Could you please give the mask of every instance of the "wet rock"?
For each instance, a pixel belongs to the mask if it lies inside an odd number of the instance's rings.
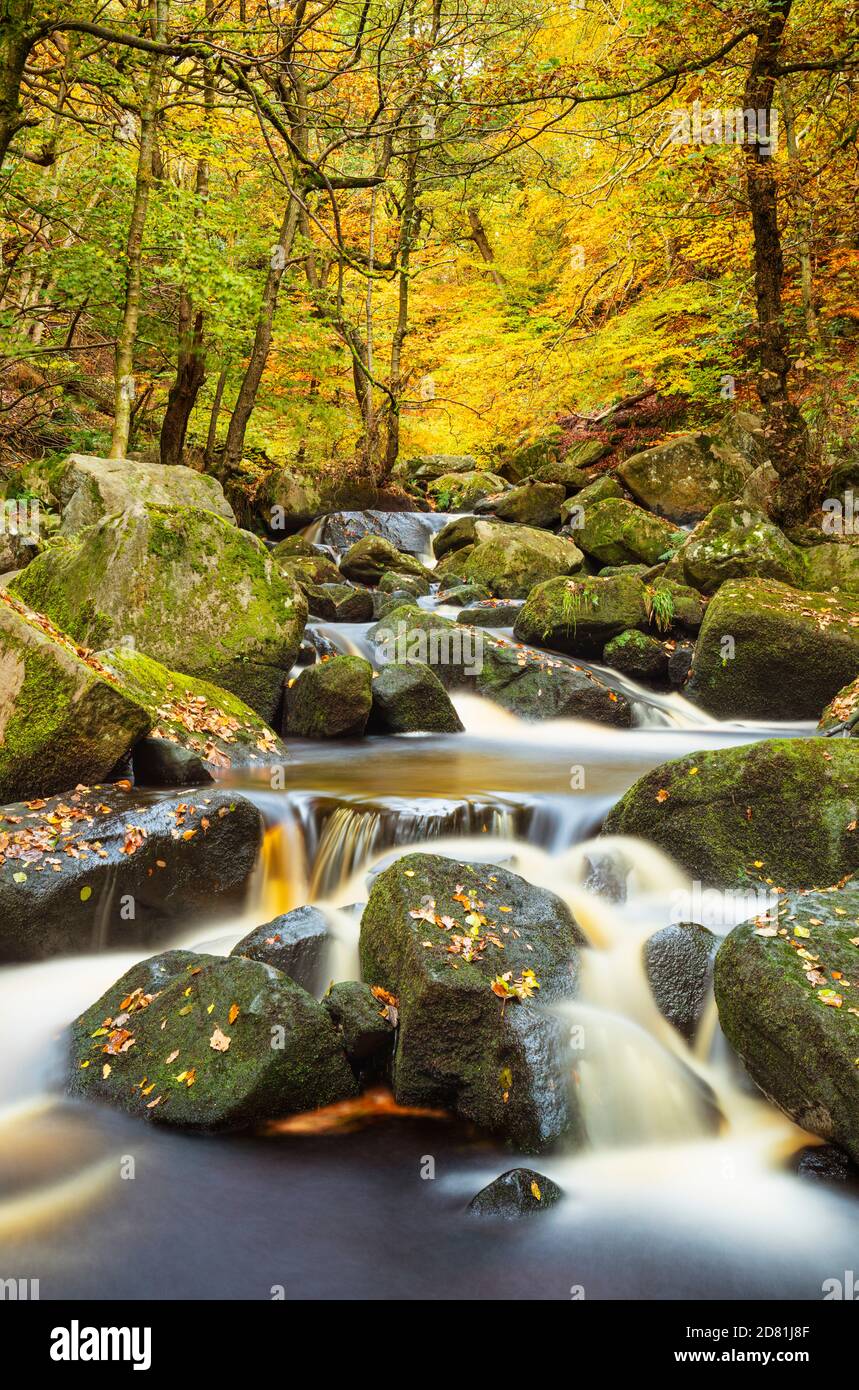
[[[372,709],[369,732],[403,733],[412,732],[461,732],[463,726],[441,681],[429,666],[419,661],[405,664],[395,663],[384,666],[372,685]]]
[[[636,499],[646,507],[667,517],[675,523],[696,522],[708,514],[715,505],[736,499],[753,471],[753,464],[733,443],[718,435],[698,432],[679,436],[628,458],[618,468],[619,476]]]
[[[829,735],[841,733],[847,736],[859,737],[859,675],[857,678],[841,689],[825,708],[818,724],[818,732]]]
[[[314,587],[324,584],[340,584],[344,582],[343,576],[335,563],[327,556],[316,556],[308,557],[279,554],[279,546],[270,552],[275,560],[283,576],[301,587],[306,594]]]
[[[529,980],[538,980],[540,1005],[575,994],[582,935],[563,901],[500,867],[467,865],[437,855],[409,854],[375,877],[361,926],[360,951],[363,981],[383,988],[398,998],[399,1026],[393,1069],[393,1089],[399,1103],[443,1107],[508,1139],[526,1151],[537,1151],[579,1124],[574,1100],[568,1090],[564,1055],[564,1029],[560,1020],[527,999],[501,999],[492,986],[500,975],[527,994]],[[479,936],[469,936],[468,914],[478,919]]]
[[[842,1149],[830,1144],[823,1144],[816,1146],[808,1146],[799,1151],[795,1167],[796,1175],[807,1181],[836,1185],[848,1185],[853,1189],[859,1188],[859,1168]]]
[[[286,758],[286,749],[275,733],[259,715],[235,695],[207,681],[192,678],[168,668],[133,648],[116,647],[97,653],[98,659],[121,683],[124,690],[149,713],[154,736],[198,756],[209,770],[216,770],[253,765],[266,765]]]
[[[340,571],[347,579],[366,584],[375,584],[387,570],[407,574],[412,574],[429,581],[432,576],[419,561],[410,555],[397,550],[390,542],[379,536],[366,535],[349,548],[341,560]]]
[[[351,981],[333,984],[322,1000],[322,1005],[331,1019],[342,1041],[349,1062],[355,1072],[363,1075],[371,1068],[375,1073],[384,1066],[392,1053],[396,1029],[397,1012],[395,1008],[376,998],[368,985]]]
[[[340,655],[303,670],[284,695],[284,733],[295,737],[316,738],[359,737],[364,733],[372,705],[372,668],[369,662],[351,655]]]
[[[859,1160],[859,1019],[849,1011],[851,994],[845,983],[855,977],[856,948],[852,943],[859,914],[859,887],[848,886],[789,897],[764,921],[759,918],[738,927],[727,936],[715,960],[715,992],[722,1029],[756,1083],[801,1127],[840,1146],[855,1163]]]
[[[191,796],[151,799],[144,793],[103,786],[48,799],[44,806],[31,807],[16,803],[0,808],[0,960],[7,962],[45,959],[61,955],[158,944],[197,922],[228,915],[242,909],[263,842],[263,821],[256,807],[239,795],[204,786]]]
[[[764,514],[738,503],[725,503],[716,507],[695,529],[677,552],[674,562],[678,577],[704,593],[714,593],[726,580],[751,577],[770,579],[801,587],[802,577],[802,561],[800,552]]]
[[[288,558],[322,558],[331,559],[330,553],[322,546],[311,541],[301,533],[290,536],[276,544],[272,544],[272,551],[276,553],[281,560]]]
[[[163,508],[148,506],[106,518],[85,530],[73,541],[46,550],[11,583],[17,596],[46,614],[74,639],[94,650],[132,638],[134,646],[168,667],[214,682],[235,694],[270,723],[276,715],[284,673],[290,669],[298,652],[307,608],[298,590],[282,575],[263,543],[211,512],[183,507]]]
[[[514,627],[514,634],[518,640],[576,654],[601,654],[606,643],[627,629],[647,627],[648,619],[645,588],[635,576],[618,576],[613,578],[553,579],[532,589]]]
[[[419,512],[394,512],[371,509],[363,511],[338,512],[324,518],[319,528],[318,540],[341,554],[365,536],[374,536],[386,540],[396,552],[419,558],[429,552],[432,535],[444,524],[437,515]]]
[[[135,785],[139,787],[163,788],[168,787],[188,787],[204,785],[213,781],[211,774],[200,757],[189,749],[163,738],[146,737],[134,746],[132,762]]]
[[[854,677],[859,666],[859,596],[808,594],[770,580],[738,580],[725,583],[711,602],[699,636],[688,694],[701,706],[719,718],[816,719],[827,702]]]
[[[315,1109],[358,1093],[342,1044],[326,1011],[304,990],[273,967],[242,957],[221,958],[201,955],[180,968],[153,994],[140,984],[141,966],[133,967],[72,1025],[68,1085],[72,1094],[103,1102],[160,1124],[211,1131],[238,1130],[292,1113]],[[152,962],[143,965],[151,974]]]
[[[848,827],[859,818],[859,747],[851,740],[772,739],[753,744],[697,753],[659,765],[637,781],[610,811],[604,825],[608,834],[638,835],[661,848],[698,881],[718,887],[731,887],[765,877],[789,889],[836,882],[859,869],[859,837]]]
[[[599,478],[580,490],[576,495],[565,502],[561,509],[562,524],[569,525],[578,519],[585,509],[605,500],[623,498],[622,488],[615,478],[606,475]]]
[[[691,644],[678,644],[670,654],[668,665],[668,679],[672,688],[679,689],[685,684],[693,663],[695,650]]]
[[[638,562],[653,565],[678,545],[678,533],[670,524],[624,499],[608,498],[587,507],[581,526],[576,531],[577,543],[585,553],[606,565],[621,565]]]
[[[561,506],[565,499],[566,490],[563,484],[542,482],[530,480],[506,492],[499,498],[489,498],[481,504],[475,504],[475,511],[490,511],[501,521],[541,528],[557,527],[560,523]]]
[[[502,477],[489,472],[473,472],[458,474],[445,474],[427,485],[427,496],[432,499],[439,509],[447,512],[468,511],[482,499],[503,493],[508,489],[509,485]]]
[[[373,619],[378,620],[393,612],[404,605],[411,605],[414,601],[414,595],[405,590],[396,590],[385,594],[377,592],[373,594]]]
[[[255,929],[238,942],[230,954],[234,956],[243,956],[274,967],[289,977],[311,994],[317,995],[325,985],[328,950],[331,937],[326,917],[320,910],[312,906],[302,906],[279,916]]]
[[[506,600],[492,599],[470,604],[462,609],[456,620],[462,624],[493,628],[508,628],[513,626],[522,606],[522,600]]]
[[[713,963],[720,942],[707,928],[695,923],[674,923],[658,931],[646,941],[643,952],[645,969],[653,996],[662,1015],[690,1042],[694,1039],[708,999]]]
[[[0,595],[0,798],[38,797],[83,783],[99,782],[151,727],[154,720],[133,694],[123,687],[99,661],[86,653],[54,626],[4,590]]]
[[[563,1195],[562,1189],[548,1177],[528,1168],[516,1168],[505,1172],[479,1192],[469,1203],[468,1212],[474,1216],[516,1219],[550,1208],[560,1201]]]
[[[428,578],[424,576],[393,571],[385,571],[381,576],[378,582],[378,590],[382,593],[406,592],[412,597],[426,596],[430,591],[430,583]]]
[[[130,511],[142,504],[152,504],[169,508],[176,505],[208,510],[235,524],[236,518],[219,482],[212,476],[181,465],[166,468],[159,464],[126,459],[114,460],[72,453],[66,460],[53,486],[62,511],[61,535],[74,535],[106,516]]]
[[[473,603],[487,600],[491,597],[488,592],[483,586],[474,584],[454,585],[449,588],[444,587],[440,590],[439,597],[441,601],[450,606],[463,607]]]
[[[368,591],[349,584],[340,583],[309,586],[306,591],[310,614],[328,621],[341,622],[370,622],[374,615],[373,597]]]
[[[638,630],[630,630],[620,634],[607,643],[603,652],[603,660],[605,664],[636,681],[662,683],[667,679],[669,656],[663,644]]]

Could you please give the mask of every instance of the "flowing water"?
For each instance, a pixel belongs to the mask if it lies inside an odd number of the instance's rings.
[[[796,1151],[811,1141],[754,1091],[723,1044],[712,1004],[691,1047],[659,1016],[642,969],[642,944],[670,920],[689,920],[692,885],[658,851],[639,842],[596,837],[607,809],[637,777],[666,758],[780,734],[802,737],[808,729],[718,725],[675,694],[658,696],[610,677],[635,703],[636,727],[622,731],[571,720],[529,725],[473,696],[455,697],[466,731],[460,735],[375,737],[351,743],[291,744],[285,787],[274,792],[262,773],[232,777],[264,813],[268,830],[252,896],[240,920],[177,934],[174,944],[226,953],[250,928],[301,902],[317,902],[333,927],[330,978],[355,978],[360,911],[372,874],[398,854],[417,848],[508,867],[565,898],[587,936],[579,998],[558,1008],[570,1028],[571,1053],[588,1139],[578,1150],[562,1145],[531,1163],[561,1183],[565,1200],[540,1220],[499,1226],[466,1217],[466,1203],[481,1186],[517,1162],[517,1155],[447,1117],[397,1113],[383,1094],[336,1113],[290,1121],[264,1135],[237,1138],[187,1137],[62,1097],[62,1029],[141,954],[112,952],[0,970],[0,1276],[40,1279],[41,1297],[266,1298],[282,1286],[286,1297],[381,1298],[820,1298],[822,1281],[855,1266],[859,1214],[854,1198],[793,1175]],[[366,629],[320,624],[339,650],[366,650]],[[720,931],[749,915],[749,904],[726,901]]]

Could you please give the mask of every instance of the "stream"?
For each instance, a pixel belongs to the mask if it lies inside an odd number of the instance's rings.
[[[596,838],[608,808],[639,776],[669,757],[775,736],[808,736],[811,726],[719,725],[676,694],[653,694],[595,665],[633,704],[634,727],[622,730],[570,720],[527,723],[473,695],[454,696],[464,734],[377,736],[353,742],[291,742],[284,787],[272,791],[267,773],[233,772],[227,780],[258,804],[268,827],[252,895],[239,919],[187,932],[164,944],[226,953],[249,929],[294,906],[313,901],[326,912],[333,932],[329,977],[356,978],[358,926],[369,874],[414,848],[507,867],[565,898],[587,936],[579,998],[561,1007],[571,1029],[583,1038],[578,1074],[589,1145],[524,1159],[448,1116],[398,1112],[386,1092],[274,1125],[264,1134],[237,1138],[188,1136],[62,1097],[62,1030],[142,953],[112,952],[0,969],[0,1275],[39,1280],[41,1298],[379,1299],[491,1298],[820,1299],[822,1281],[853,1267],[859,1234],[859,1203],[845,1193],[794,1175],[795,1155],[810,1140],[755,1091],[722,1041],[712,1002],[691,1047],[656,1011],[642,964],[642,942],[670,921],[697,920],[695,889],[663,855],[645,843]],[[535,1221],[496,1225],[467,1217],[466,1204],[481,1187],[521,1160],[558,1181],[565,1200]],[[317,629],[338,651],[369,652],[365,625],[317,623]],[[760,909],[746,901],[723,900],[704,924],[721,933]],[[423,553],[435,518],[415,525],[414,553]]]

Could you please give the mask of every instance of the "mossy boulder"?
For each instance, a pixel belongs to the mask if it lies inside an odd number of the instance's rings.
[[[600,655],[606,643],[628,629],[647,627],[648,619],[645,587],[637,577],[626,575],[604,578],[562,578],[549,580],[531,590],[514,626],[514,635],[522,642],[547,646],[559,651],[585,655]]]
[[[401,733],[416,732],[460,732],[463,726],[441,681],[429,666],[420,662],[387,664],[372,682],[372,709],[369,732]]]
[[[132,755],[132,767],[135,787],[160,789],[183,787],[199,787],[213,782],[214,778],[202,759],[188,748],[159,737],[145,737],[135,745]]]
[[[576,541],[585,553],[604,564],[620,565],[638,562],[653,565],[665,554],[672,551],[678,543],[676,530],[670,524],[624,499],[608,498],[587,507],[581,525],[576,528]]]
[[[152,714],[103,664],[7,591],[0,590],[0,796],[5,800],[42,796],[80,784],[100,782],[154,724]]]
[[[694,634],[700,630],[706,611],[706,601],[698,591],[689,586],[660,577],[647,587],[646,599],[653,627],[662,634]]]
[[[839,1145],[855,1161],[859,1161],[859,1022],[855,1009],[859,887],[852,885],[784,898],[775,911],[739,926],[728,935],[715,958],[715,991],[721,1028],[757,1085],[802,1128]]]
[[[801,553],[775,524],[762,513],[738,503],[725,503],[716,507],[693,531],[675,556],[676,576],[704,593],[713,594],[726,580],[753,577],[772,579],[801,588],[803,565]]]
[[[470,603],[457,614],[457,622],[467,625],[480,626],[490,628],[512,628],[522,607],[522,600],[489,599]]]
[[[317,995],[326,983],[326,972],[331,935],[326,917],[318,908],[308,904],[289,911],[256,928],[239,941],[229,954],[236,956],[243,956],[276,968],[313,995]]]
[[[349,547],[340,562],[340,573],[348,579],[363,584],[376,584],[386,571],[395,571],[399,573],[414,575],[429,581],[432,575],[414,556],[398,550],[389,540],[379,536],[366,535]]]
[[[438,595],[440,601],[449,606],[464,607],[475,602],[488,601],[490,597],[489,593],[482,585],[472,584],[455,584],[451,587],[442,586]]]
[[[696,923],[671,923],[655,933],[644,943],[643,954],[645,972],[655,1001],[661,1013],[689,1042],[693,1041],[710,996],[713,963],[719,944],[718,938],[705,927]]]
[[[713,751],[703,751],[660,765],[638,780],[610,811],[605,823],[606,833],[640,836],[661,848],[697,880],[719,888],[754,884],[765,878],[784,888],[806,888],[835,882],[859,869],[859,836],[852,827],[859,817],[859,749],[851,740],[779,739]]]
[[[491,511],[498,519],[510,524],[517,524],[540,528],[550,528],[559,526],[561,508],[566,496],[566,488],[562,483],[542,482],[531,479],[521,485],[510,489],[497,498],[490,498],[475,509],[479,511]]]
[[[112,949],[155,946],[200,921],[208,922],[243,910],[263,842],[263,820],[258,810],[243,797],[208,785],[190,793],[158,798],[112,786],[97,786],[28,804],[15,803],[0,808],[0,961],[23,961]]]
[[[260,541],[211,512],[183,507],[144,506],[120,516],[110,516],[83,531],[75,541],[47,550],[12,582],[15,594],[47,615],[76,640],[94,649],[128,641],[167,667],[212,681],[232,692],[271,723],[278,708],[283,677],[295,661],[306,617],[306,603],[294,585],[287,580]]]
[[[519,1167],[503,1173],[474,1196],[468,1206],[468,1213],[473,1216],[513,1220],[550,1209],[560,1201],[563,1195],[561,1188],[552,1180],[532,1169]]]
[[[505,492],[510,485],[497,474],[483,471],[457,474],[446,474],[430,482],[427,487],[427,495],[441,511],[468,511],[480,500],[493,495]]]
[[[568,458],[548,462],[538,467],[532,475],[533,481],[540,483],[558,485],[562,486],[567,496],[580,491],[590,483],[589,475]]]
[[[537,1151],[577,1125],[575,1105],[568,1090],[561,1021],[532,1003],[548,1004],[575,994],[582,934],[562,900],[503,869],[469,865],[439,856],[415,853],[403,857],[376,877],[361,922],[360,955],[364,983],[384,988],[398,1001],[399,1029],[392,1073],[395,1097],[402,1104],[440,1106],[505,1137],[526,1151]]]
[[[263,765],[287,758],[286,749],[275,733],[259,715],[234,694],[207,681],[192,678],[168,668],[131,647],[114,647],[98,653],[98,660],[120,683],[129,696],[145,709],[150,717],[153,737],[171,742],[197,754],[207,767],[216,771],[256,764]]]
[[[614,477],[605,475],[595,480],[584,487],[572,497],[567,499],[561,509],[561,524],[576,530],[582,519],[585,510],[599,502],[623,497],[622,488]]]
[[[810,590],[828,591],[836,590],[854,594],[859,593],[859,543],[825,542],[802,551],[802,585]]]
[[[134,966],[72,1024],[68,1084],[72,1094],[103,1102],[160,1124],[207,1131],[239,1130],[292,1113],[315,1109],[357,1094],[357,1086],[340,1040],[326,1011],[307,992],[275,968],[240,956],[225,958],[200,955],[169,975],[177,961],[168,961],[168,976],[156,991],[147,987],[154,963]]]
[[[280,553],[276,546],[270,553],[284,576],[304,589],[324,584],[338,584],[343,583],[344,578],[337,566],[329,557],[323,555],[305,556]]]
[[[370,1068],[376,1073],[386,1064],[393,1050],[398,1016],[396,1008],[377,998],[368,985],[354,981],[333,984],[321,1002],[336,1028],[351,1066],[356,1073],[363,1076]]]
[[[431,481],[449,475],[457,476],[474,473],[477,469],[477,461],[473,455],[450,455],[432,454],[430,455],[418,455],[404,462],[403,474],[422,481]]]
[[[67,458],[53,481],[53,488],[62,509],[61,535],[74,535],[106,516],[127,512],[142,504],[152,504],[163,507],[181,506],[209,510],[234,524],[235,516],[218,479],[185,466],[165,466],[128,459],[115,460],[77,454],[72,454]]]
[[[623,632],[609,641],[603,651],[603,660],[606,665],[636,681],[661,683],[667,680],[669,655],[663,644],[647,634],[634,629]]]
[[[427,577],[395,571],[385,571],[381,576],[378,582],[378,590],[382,593],[406,592],[413,597],[426,596],[430,591],[430,582]]]
[[[352,655],[340,655],[323,661],[302,671],[285,693],[283,732],[292,736],[306,738],[360,737],[365,731],[372,705],[372,668],[369,662]]]
[[[767,580],[741,580],[725,582],[709,605],[698,639],[688,695],[719,718],[817,719],[823,707],[859,671],[859,597],[804,593],[788,586]]]
[[[842,688],[824,709],[818,724],[818,732],[828,734],[839,732],[859,738],[859,675],[854,680]]]
[[[716,505],[736,499],[754,468],[749,459],[731,443],[717,435],[699,432],[679,436],[627,458],[618,468],[619,476],[635,498],[646,507],[665,516],[675,523],[697,522],[705,517]]]
[[[305,586],[309,612],[313,616],[327,621],[340,622],[366,622],[372,619],[374,611],[373,596],[365,589],[345,583],[328,583],[320,585]]]
[[[553,535],[534,527],[518,526],[497,527],[488,539],[479,541],[455,566],[455,572],[465,581],[483,585],[493,596],[503,598],[525,598],[535,585],[556,576],[574,573],[581,568],[583,561],[582,551],[571,540]]]
[[[563,447],[563,432],[560,426],[553,424],[536,431],[524,432],[504,454],[497,466],[498,473],[510,482],[518,483],[544,464],[560,458]]]

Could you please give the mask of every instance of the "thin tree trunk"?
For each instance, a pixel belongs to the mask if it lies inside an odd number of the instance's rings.
[[[399,400],[402,389],[402,361],[403,347],[408,331],[411,250],[419,216],[417,209],[417,154],[410,157],[407,173],[398,251],[399,272],[398,279],[398,305],[396,326],[392,337],[389,388],[391,395],[387,411],[385,448],[382,481],[386,481],[390,476],[398,457],[400,444],[400,411]]]
[[[746,178],[754,241],[754,274],[759,342],[759,368],[756,387],[765,413],[765,424],[772,462],[779,478],[774,507],[774,519],[783,525],[793,525],[807,518],[813,500],[808,470],[809,446],[807,431],[800,412],[790,398],[788,380],[792,363],[789,337],[784,319],[782,297],[783,257],[777,206],[777,183],[772,148],[749,142],[745,148]],[[778,60],[793,0],[777,0],[764,26],[757,33],[756,46],[744,93],[744,107],[771,117]]]
[[[813,300],[813,278],[811,244],[811,220],[809,208],[800,189],[797,195],[796,225],[797,229],[797,249],[800,265],[803,313],[809,338],[816,341],[819,337],[819,327]],[[799,157],[799,147],[796,134],[795,115],[788,79],[782,79],[779,84],[779,92],[785,127],[789,159],[795,162]]]
[[[227,368],[223,367],[219,374],[214,397],[211,409],[204,458],[204,465],[207,470],[212,467],[217,440],[217,427],[225,388],[227,380]]]
[[[180,295],[179,326],[179,351],[176,376],[169,394],[160,436],[160,462],[167,466],[181,464],[188,424],[200,390],[205,380],[205,356],[203,350],[203,311],[199,309],[194,315],[188,293],[184,289]]]
[[[126,248],[126,277],[124,306],[115,355],[115,384],[114,423],[109,456],[114,459],[123,458],[127,453],[135,391],[133,360],[140,310],[142,249],[150,189],[153,179],[156,126],[163,60],[159,55],[152,57],[147,88],[141,111],[141,129],[135,190]],[[154,0],[154,37],[164,43],[166,32],[167,0]]]
[[[477,248],[483,260],[489,268],[490,275],[497,287],[503,290],[505,286],[505,280],[494,264],[495,256],[479,214],[476,208],[471,207],[467,211],[471,231],[470,236]]]

